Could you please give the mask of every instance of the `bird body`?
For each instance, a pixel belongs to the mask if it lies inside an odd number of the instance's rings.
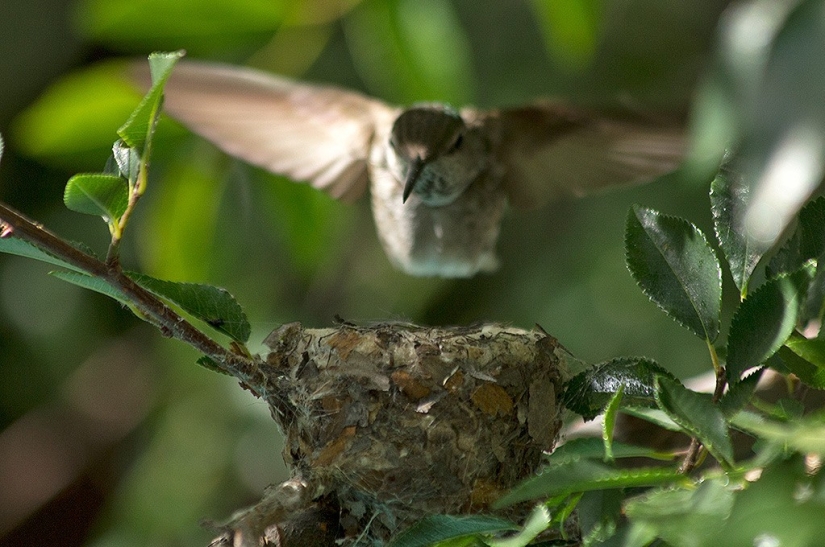
[[[507,201],[519,207],[537,207],[559,193],[581,193],[611,185],[640,182],[675,169],[683,154],[682,129],[631,114],[608,115],[545,101],[503,110],[453,109],[443,104],[419,104],[403,109],[352,91],[298,82],[246,68],[187,61],[177,65],[165,88],[165,109],[170,115],[230,154],[279,174],[308,183],[347,203],[360,198],[369,185],[377,234],[390,261],[404,272],[420,276],[467,277],[497,269],[495,249],[502,217]],[[148,71],[136,67],[138,81],[148,82]]]

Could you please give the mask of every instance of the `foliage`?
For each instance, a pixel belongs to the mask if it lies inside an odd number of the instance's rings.
[[[681,385],[663,364],[644,357],[616,357],[573,377],[565,394],[568,407],[589,419],[604,411],[604,436],[599,444],[573,440],[550,456],[541,474],[510,492],[500,503],[540,499],[537,509],[518,535],[501,538],[501,531],[519,529],[518,525],[490,518],[433,517],[399,536],[394,545],[527,545],[546,526],[561,528],[565,518],[578,506],[587,545],[611,541],[644,546],[658,539],[673,545],[752,544],[814,545],[823,534],[823,474],[810,462],[823,455],[823,415],[815,413],[800,417],[789,402],[766,403],[753,396],[761,371],[768,368],[787,376],[791,372],[810,388],[825,389],[825,347],[819,334],[805,328],[822,320],[825,289],[825,263],[822,259],[825,228],[825,197],[803,204],[816,185],[810,180],[822,172],[822,150],[809,145],[823,139],[818,65],[802,70],[798,64],[824,58],[810,51],[821,47],[821,27],[811,28],[821,14],[823,2],[808,0],[781,4],[763,1],[740,5],[728,18],[723,34],[755,20],[770,27],[768,46],[745,51],[732,40],[721,40],[719,66],[707,81],[697,103],[697,147],[716,150],[735,143],[739,152],[724,165],[711,185],[711,209],[717,252],[697,223],[636,205],[628,214],[625,238],[628,270],[643,292],[668,316],[704,341],[718,382],[714,395],[696,393]],[[102,217],[112,237],[106,263],[118,263],[120,244],[138,199],[143,195],[164,78],[177,56],[155,56],[156,84],[121,131],[104,173],[77,174],[66,186],[65,203],[71,210]],[[419,14],[418,21],[432,24],[430,35],[440,36],[458,78],[438,72],[421,43],[428,36],[395,24],[393,11],[369,6],[348,23],[366,33],[391,28],[386,37],[405,51],[389,62],[366,78],[400,100],[430,96],[445,87],[456,102],[470,98],[472,74],[463,36],[438,29],[452,20]],[[249,322],[237,302],[224,290],[197,284],[171,282],[129,273],[134,281],[167,303],[243,345],[250,336]],[[790,224],[790,237],[773,247],[751,236],[739,219],[753,196],[771,188],[771,160],[790,156],[811,167],[801,173],[796,201],[773,228],[774,239]],[[575,2],[585,24],[576,30],[540,2],[533,3],[537,14],[546,20],[548,41],[572,67],[586,64],[602,14],[594,2]],[[686,456],[613,442],[613,424],[618,412],[641,416],[696,439],[693,450]],[[0,250],[62,267],[54,276],[104,294],[132,307],[131,299],[116,287],[37,246],[12,237],[0,239]],[[130,17],[122,17],[101,2],[84,2],[88,25],[102,38],[128,44],[135,29],[159,24],[135,24],[135,17],[155,13],[155,9],[136,9]],[[226,10],[239,20],[237,35],[220,34],[237,49],[262,40],[279,17],[270,6],[247,1],[242,10]],[[718,256],[723,256],[740,301],[727,330],[722,313],[723,296],[728,297]],[[752,454],[743,457],[733,454],[731,432],[759,439]],[[57,123],[52,111],[47,132],[63,147],[78,137],[55,130],[72,124]],[[194,48],[217,49],[207,24],[201,35],[191,37]],[[314,208],[331,215],[328,205],[309,196],[299,216]],[[370,52],[370,35],[352,33],[354,46]],[[124,108],[113,93],[98,104],[119,111]],[[640,457],[652,460],[647,466],[628,468],[623,462]],[[707,455],[723,468],[696,468]],[[393,91],[387,81],[397,77],[409,83]],[[80,96],[100,83],[100,78],[91,78]],[[185,16],[161,21],[167,25],[185,20]],[[216,362],[205,357],[200,363],[211,369]],[[49,146],[49,142],[32,138],[31,145]],[[158,29],[173,35],[177,30],[166,25]],[[137,317],[155,322],[134,306]],[[574,45],[563,50],[560,40]]]

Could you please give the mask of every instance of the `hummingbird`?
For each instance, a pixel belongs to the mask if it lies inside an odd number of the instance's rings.
[[[643,182],[676,169],[684,154],[684,138],[681,126],[628,112],[606,112],[571,106],[559,101],[539,100],[522,106],[485,110],[468,107],[457,109],[441,103],[420,103],[402,108],[354,91],[331,86],[304,83],[245,67],[185,60],[177,65],[165,87],[165,112],[230,155],[280,175],[308,183],[342,202],[355,202],[369,189],[376,233],[392,265],[413,276],[470,277],[480,272],[491,272],[497,269],[496,244],[506,204],[521,208],[534,208],[561,194],[579,195],[609,186]],[[148,68],[135,66],[135,78],[145,86],[149,83]]]

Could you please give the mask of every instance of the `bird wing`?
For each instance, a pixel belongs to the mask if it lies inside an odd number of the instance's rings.
[[[640,183],[675,170],[685,154],[684,131],[678,123],[664,122],[629,113],[609,114],[575,108],[551,102],[538,102],[526,106],[496,111],[491,115],[498,127],[500,159],[505,166],[505,184],[510,202],[517,207],[528,208],[539,206],[558,194],[580,195],[610,186]]]
[[[307,182],[340,200],[350,202],[362,196],[369,181],[367,168],[370,148],[377,124],[388,118],[391,125],[396,110],[382,102],[357,93],[332,87],[308,85],[252,69],[211,63],[187,61],[177,64],[165,88],[165,111],[193,131],[214,143],[225,152],[280,175]],[[134,80],[147,89],[150,82],[148,67],[143,62],[132,67]]]

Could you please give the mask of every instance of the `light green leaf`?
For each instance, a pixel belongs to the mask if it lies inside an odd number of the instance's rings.
[[[165,281],[134,272],[127,272],[127,275],[140,285],[160,297],[175,303],[188,313],[205,322],[215,329],[229,336],[239,342],[244,343],[248,340],[251,330],[248,320],[241,307],[230,293],[224,289],[208,285],[191,283]]]
[[[86,69],[64,76],[48,87],[40,97],[14,120],[11,128],[17,149],[28,155],[75,172],[81,170],[98,170],[111,148],[114,133],[134,109],[140,97],[134,88],[123,79],[123,61],[108,61]]]
[[[107,221],[117,222],[125,211],[128,203],[128,190],[126,181],[119,176],[97,173],[95,174],[78,174],[70,178],[66,185],[64,193],[64,202],[67,208],[74,211],[87,214],[101,216]]]
[[[445,515],[431,515],[421,520],[406,530],[395,536],[389,543],[387,547],[428,547],[436,543],[468,535],[489,534],[504,531],[518,530],[518,526],[507,520],[495,517],[480,515],[455,516]]]
[[[825,368],[825,339],[808,339],[798,335],[793,335],[785,341],[785,345],[796,354],[821,368]]]
[[[563,400],[565,407],[589,420],[599,414],[611,400],[620,387],[624,387],[623,402],[628,405],[651,405],[655,404],[654,393],[654,379],[656,375],[671,375],[668,371],[650,359],[635,357],[621,357],[595,365],[571,378],[565,385]]]
[[[569,0],[562,2],[549,2],[542,0],[533,0],[531,4],[541,26],[547,51],[556,58],[572,67],[583,68],[591,62],[598,44],[602,21],[603,3],[598,0]]]
[[[634,206],[628,214],[625,241],[627,266],[642,291],[667,314],[700,337],[712,343],[718,335],[721,304],[721,271],[717,258],[702,232],[689,222],[679,218],[665,215],[650,209]]]
[[[727,479],[704,480],[696,489],[655,489],[639,497],[629,500],[625,505],[625,511],[633,527],[643,526],[654,531],[656,535],[671,545],[690,547],[709,545],[722,528],[734,505],[734,492],[726,485]]]
[[[816,453],[825,457],[825,422],[821,414],[815,414],[787,422],[781,422],[767,419],[757,413],[746,411],[741,411],[731,419],[732,425],[739,429],[749,432],[772,443],[791,448],[802,453]]]
[[[484,541],[491,547],[524,547],[529,544],[532,540],[542,532],[547,529],[551,521],[550,513],[545,505],[539,503],[534,509],[521,531],[513,536],[503,539],[494,539]]]
[[[150,71],[152,76],[152,87],[126,122],[118,130],[118,134],[127,145],[142,152],[147,141],[153,134],[160,111],[164,86],[176,62],[185,55],[183,51],[168,53],[154,53],[149,56]]]
[[[670,431],[679,432],[683,432],[682,428],[677,424],[664,412],[657,408],[631,407],[627,407],[622,410],[627,414],[649,422],[657,426]]]
[[[579,492],[604,489],[649,486],[677,482],[686,478],[675,469],[662,467],[647,467],[627,469],[615,469],[590,459],[570,461],[560,465],[551,465],[541,470],[537,476],[521,483],[494,504],[495,509],[526,501]]]
[[[101,279],[81,272],[53,271],[50,275],[73,284],[108,296],[116,300],[125,305],[129,306],[131,302],[127,296],[117,289]]]
[[[605,456],[605,446],[598,438],[590,437],[582,437],[567,441],[548,456],[548,463],[555,465],[575,460],[586,459],[602,460]],[[634,458],[643,457],[665,461],[674,459],[673,453],[660,452],[648,447],[641,447],[619,442],[612,442],[613,458]]]
[[[82,34],[92,42],[106,44],[116,50],[130,52],[184,48],[192,54],[203,57],[226,56],[230,51],[235,58],[244,58],[265,44],[282,25],[286,2],[267,0],[177,0],[173,2],[166,0],[130,0],[127,4],[108,0],[83,0],[77,3],[77,26]],[[288,12],[299,17],[332,15],[342,9],[340,5],[323,3],[315,5],[294,5]],[[292,20],[305,30],[304,22]]]
[[[624,392],[624,385],[621,385],[609,402],[605,409],[602,426],[602,438],[604,445],[604,460],[607,462],[613,461],[614,457],[612,448],[614,427],[616,418],[621,405]]]
[[[749,187],[742,179],[741,175],[735,172],[726,165],[722,167],[711,185],[710,196],[715,233],[728,262],[734,281],[743,298],[747,293],[748,282],[763,254],[761,247],[754,242],[743,228],[739,217],[745,209],[747,203]]]
[[[743,300],[732,319],[727,348],[727,364],[728,380],[732,383],[736,383],[745,371],[761,365],[782,346],[794,330],[803,300],[809,276],[807,270],[800,270],[793,274],[769,280]]]
[[[724,466],[730,465],[733,461],[733,448],[728,432],[727,421],[719,408],[713,404],[711,395],[692,391],[686,388],[676,381],[663,377],[657,377],[658,388],[656,394],[656,398],[660,408],[666,412],[672,420],[681,426],[691,435],[699,439],[708,451]]]

